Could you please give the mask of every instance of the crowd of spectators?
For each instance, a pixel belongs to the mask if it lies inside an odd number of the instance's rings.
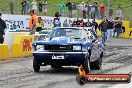
[[[80,3],[72,2],[69,0],[65,4],[63,0],[61,0],[60,3],[56,4],[55,7],[56,7],[58,12],[59,12],[62,17],[67,16],[67,13],[69,18],[83,18],[96,19],[94,18],[98,19],[102,19],[103,21],[103,18],[107,15],[105,14],[109,15],[110,18],[113,17],[113,12],[115,15],[115,19],[121,18],[122,16],[122,11],[120,7],[115,10],[115,12],[114,12],[111,4],[109,10],[108,9],[108,7],[106,10],[106,6],[103,5],[103,3],[94,2],[93,4],[88,2],[82,2]],[[45,16],[46,16],[48,11],[48,7],[52,7],[47,3],[47,0],[32,0],[32,2],[29,2],[29,0],[22,0],[20,4],[21,4],[21,13],[22,15],[29,14],[30,11],[33,10],[37,13],[37,12],[41,13]],[[10,0],[9,7],[10,5],[10,13],[13,14],[14,14],[14,0]],[[108,11],[110,12],[109,13],[105,13]],[[67,11],[66,9],[68,9],[68,13]],[[54,5],[52,5],[53,6],[54,8]],[[57,8],[56,6],[57,4]],[[53,13],[55,13],[54,11]],[[78,13],[79,11],[79,15]]]

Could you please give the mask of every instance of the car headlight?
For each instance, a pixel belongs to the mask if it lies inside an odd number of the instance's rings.
[[[73,48],[73,50],[81,50],[81,46],[79,45],[74,45]]]
[[[44,50],[44,45],[37,45],[36,48],[36,50]]]

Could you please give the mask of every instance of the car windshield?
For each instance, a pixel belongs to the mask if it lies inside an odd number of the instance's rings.
[[[59,37],[63,36],[77,39],[80,39],[82,35],[82,30],[81,29],[73,28],[57,28],[59,29],[54,29],[49,33],[47,37],[50,38]]]

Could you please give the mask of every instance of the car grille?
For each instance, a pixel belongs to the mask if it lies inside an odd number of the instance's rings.
[[[69,51],[73,50],[73,46],[71,45],[45,45],[45,50],[58,51]]]

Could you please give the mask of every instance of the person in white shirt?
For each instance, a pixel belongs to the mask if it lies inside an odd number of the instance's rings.
[[[84,12],[86,9],[85,3],[83,1],[79,6],[80,13],[80,17],[83,18]]]
[[[122,13],[122,11],[120,7],[116,10],[115,14],[115,18],[117,21],[120,17],[121,19]]]
[[[34,0],[33,0],[31,4],[32,4],[32,11],[33,9],[36,13],[37,11],[37,2]]]

